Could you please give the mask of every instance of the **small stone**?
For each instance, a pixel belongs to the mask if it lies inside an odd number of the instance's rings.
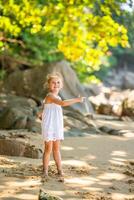
[[[39,195],[39,199],[37,200],[63,200],[63,199],[57,196],[54,196],[48,193],[47,193],[41,189]]]

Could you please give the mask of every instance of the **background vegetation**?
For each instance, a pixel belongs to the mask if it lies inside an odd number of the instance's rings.
[[[124,0],[80,0],[45,0],[47,1],[39,0],[6,0],[4,1],[0,0],[0,55],[9,58],[9,56],[16,59],[20,62],[22,61],[31,66],[41,65],[45,62],[51,62],[66,59],[72,63],[72,66],[76,71],[79,77],[82,82],[88,82],[91,80],[95,80],[95,76],[101,80],[108,67],[114,66],[117,61],[115,55],[124,53],[126,51],[132,54],[132,50],[134,47],[134,36],[133,32],[134,26],[134,12],[124,11],[122,5],[127,2]],[[4,78],[6,66],[1,64],[0,79]],[[131,6],[131,0],[127,3]]]

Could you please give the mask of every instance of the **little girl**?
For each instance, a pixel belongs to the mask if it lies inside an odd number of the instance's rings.
[[[63,88],[63,83],[62,78],[60,74],[56,73],[57,74],[49,74],[47,78],[47,85],[49,92],[43,102],[42,122],[42,134],[44,141],[44,145],[43,164],[43,173],[45,178],[49,177],[48,176],[48,168],[50,157],[51,152],[53,152],[53,157],[55,161],[57,168],[58,174],[63,177],[63,173],[61,163],[60,144],[60,140],[64,140],[63,127],[63,119],[62,106],[68,106],[75,103],[82,102],[83,102],[84,98],[85,97],[80,97],[72,99],[66,100],[61,100],[61,99],[58,95],[59,91]]]

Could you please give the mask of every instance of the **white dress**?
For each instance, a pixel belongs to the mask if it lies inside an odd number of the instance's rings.
[[[42,134],[44,141],[51,141],[62,140],[64,139],[63,124],[63,114],[61,106],[57,104],[53,103],[45,103],[44,101],[44,107],[42,115],[42,125],[41,123],[42,130]],[[56,96],[56,98],[61,99],[59,96]]]

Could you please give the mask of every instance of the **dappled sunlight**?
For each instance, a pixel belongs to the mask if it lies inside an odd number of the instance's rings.
[[[16,163],[12,160],[14,159],[9,159],[5,156],[0,156],[0,170],[5,171],[5,170],[9,170],[13,168],[17,168],[18,167],[18,163]]]
[[[105,197],[108,193],[113,195],[113,200],[119,200],[118,195],[121,197],[125,197],[124,195],[128,193],[129,194],[130,185],[127,173],[129,174],[132,172],[126,168],[128,159],[131,159],[133,155],[133,143],[132,139],[119,136],[108,136],[104,135],[94,136],[90,135],[89,137],[82,137],[68,138],[62,143],[61,147],[63,171],[65,175],[64,179],[64,183],[58,181],[56,166],[51,156],[49,175],[50,177],[49,182],[41,183],[42,163],[42,159],[37,159],[33,160],[33,159],[22,157],[17,157],[1,156],[0,170],[5,169],[5,171],[1,177],[0,193],[2,192],[4,198],[9,198],[15,196],[18,200],[21,199],[33,200],[37,199],[38,194],[40,188],[52,195],[60,196],[61,198],[70,200],[74,199],[75,200],[82,199],[82,195],[88,193],[87,200],[91,192],[97,200],[97,193],[104,194]],[[118,140],[118,138],[124,138],[124,141]],[[6,168],[9,166],[11,168]]]
[[[66,151],[71,151],[75,149],[73,147],[65,146],[61,146],[61,150]]]
[[[114,157],[110,160],[109,161],[110,163],[120,166],[125,166],[126,165],[125,161],[126,163],[127,159],[120,158]]]
[[[65,165],[69,165],[70,167],[70,165],[74,167],[79,167],[88,166],[88,164],[86,162],[78,160],[65,160],[61,162],[63,163],[61,164]]]
[[[23,200],[30,200],[38,198],[37,197],[37,195],[30,194],[26,194],[22,193],[24,194],[17,194],[17,198]]]
[[[36,158],[36,159],[20,156],[22,157],[15,156],[11,156],[1,155],[0,158],[0,163],[2,161],[3,163],[3,160],[6,165],[6,163],[9,164],[10,162],[10,166],[12,164],[17,164],[18,166],[19,163],[24,164],[31,164],[40,165],[42,163],[42,159],[40,158]]]
[[[126,164],[124,162],[115,160],[109,160],[110,163],[116,165],[121,166],[125,166]]]
[[[25,180],[17,181],[17,183],[15,179],[15,181],[10,181],[6,183],[7,186],[11,186],[12,188],[12,186],[17,187],[21,187],[19,186],[23,187],[21,186],[25,187],[26,186],[27,187],[32,185],[33,186],[41,185],[41,183],[39,179],[35,180],[28,179],[30,180]]]
[[[124,151],[112,151],[111,155],[114,156],[119,156],[123,157],[127,156],[127,153]]]
[[[0,155],[0,161],[3,162],[1,161],[8,162],[14,162],[14,159],[15,157],[3,155]]]
[[[130,132],[126,132],[128,133],[124,133],[123,136],[127,138],[134,138],[134,133]]]
[[[126,200],[124,199],[128,200],[127,199],[129,200],[133,200],[134,198],[134,195],[133,194],[131,195],[119,193],[112,193],[111,195],[113,199],[118,200]],[[132,199],[132,198],[133,198],[133,199]]]
[[[11,164],[13,165],[9,164],[4,164],[4,169],[3,169],[3,165],[0,164],[0,168],[2,168],[3,170],[8,169],[6,170],[18,167],[18,165],[16,164]]]
[[[88,177],[77,178],[79,177],[72,177],[74,178],[70,178],[66,180],[67,185],[68,184],[71,184],[72,187],[72,185],[77,186],[82,186],[82,187],[94,185],[93,184],[99,180],[91,177],[88,178]]]
[[[132,130],[126,129],[122,129],[124,130],[120,130],[120,133],[124,134],[127,133],[133,133],[134,135],[134,129]]]
[[[122,180],[126,178],[126,176],[124,174],[120,173],[110,173],[106,172],[98,176],[99,179],[106,180]]]
[[[5,185],[0,185],[0,191],[2,188],[2,191],[5,187]]]
[[[23,193],[23,191],[19,191],[22,193],[20,194],[16,194],[16,191],[12,192],[12,191],[11,191],[6,194],[5,192],[2,196],[1,194],[1,198],[4,200],[5,199],[11,199],[16,200],[14,199],[20,200],[18,199],[23,200],[37,200],[37,194],[31,194]]]
[[[78,147],[79,150],[88,150],[88,147]]]
[[[108,186],[112,185],[112,182],[104,181],[99,181],[98,183],[99,185]]]
[[[24,200],[22,199],[32,200],[36,200],[37,198],[40,184],[35,180],[29,180],[29,181],[17,178],[11,177],[4,177],[1,180],[3,187],[4,188],[0,188],[1,189],[0,192],[1,193],[0,197],[4,199],[6,198],[9,199],[19,199]],[[11,180],[14,179],[14,181]]]
[[[96,156],[89,154],[85,156],[84,159],[85,160],[95,160],[96,158]]]
[[[132,151],[131,144],[133,148],[132,142],[133,141],[129,142],[130,138],[126,138],[121,136],[105,136],[99,135],[99,137],[94,136],[90,135],[89,137],[85,138],[85,145],[82,146],[81,139],[77,139],[72,145],[74,149],[78,149],[78,152],[74,151],[74,158],[77,154],[77,159],[71,160],[70,159],[63,161],[64,165],[67,166],[71,165],[73,167],[80,167],[84,168],[85,164],[89,166],[89,172],[86,177],[83,173],[77,174],[77,171],[74,171],[70,168],[72,170],[70,175],[65,179],[65,183],[68,188],[73,188],[76,190],[85,192],[104,192],[105,196],[107,191],[109,194],[112,194],[112,191],[120,192],[122,195],[129,190],[129,186],[127,183],[127,175],[123,173],[125,169],[127,160],[132,156]],[[76,141],[78,145],[77,147]],[[117,198],[114,199],[117,200]]]
[[[114,160],[123,162],[128,160],[125,160],[127,159],[118,158],[111,158]]]
[[[76,177],[67,179],[65,182],[66,183],[68,187],[72,187],[76,189],[76,187],[79,191],[80,189],[86,192],[87,190],[87,192],[92,191],[96,192],[98,191],[102,191],[105,189],[102,187],[98,187],[101,186],[111,186],[112,184],[111,182],[101,181],[100,180],[90,176],[86,177],[84,176],[80,178],[77,177],[76,179]]]

